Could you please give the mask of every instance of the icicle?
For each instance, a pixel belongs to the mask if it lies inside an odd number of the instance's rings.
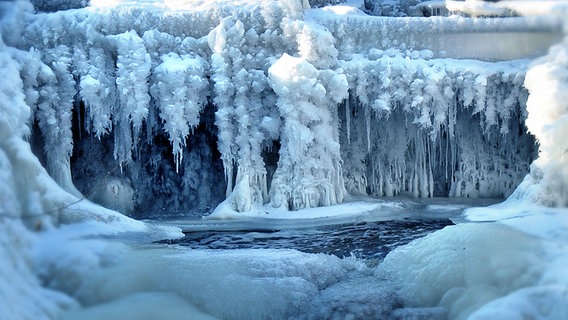
[[[233,189],[233,164],[231,163],[227,163],[227,161],[223,161],[225,174],[225,178],[227,183],[226,192],[226,197],[227,197],[232,193]]]
[[[351,117],[350,102],[351,96],[349,95],[345,101],[344,103],[345,105],[345,111],[346,125],[347,141],[349,145],[351,141],[351,128],[350,130],[351,124]]]
[[[370,107],[367,105],[364,106],[365,110],[365,118],[367,145],[367,152],[370,153],[371,151],[371,118]]]
[[[152,95],[160,111],[159,115],[163,122],[163,130],[168,134],[176,164],[176,173],[183,157],[183,149],[187,138],[190,133],[199,123],[201,110],[203,109],[208,83],[204,76],[203,59],[185,55],[180,56],[174,53],[169,53],[161,57],[162,63],[155,68],[151,90]],[[152,118],[147,123],[154,122]]]
[[[434,195],[434,185],[432,167],[432,163],[431,154],[432,152],[431,147],[431,143],[430,139],[426,139],[427,149],[427,158],[428,178],[428,182],[429,190],[428,188],[429,197],[433,197]]]
[[[132,151],[136,150],[139,134],[143,123],[148,115],[150,98],[148,84],[148,78],[150,74],[151,64],[151,59],[144,46],[144,42],[137,34],[134,30],[121,34],[108,37],[116,42],[118,58],[117,56],[116,84],[118,95],[119,107],[114,109],[113,118],[115,127],[119,127],[119,134],[115,136],[115,158],[120,162],[129,163],[132,159]]]

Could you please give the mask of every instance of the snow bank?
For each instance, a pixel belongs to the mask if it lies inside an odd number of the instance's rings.
[[[1,215],[0,220],[0,253],[3,257],[0,266],[2,273],[0,277],[0,292],[3,301],[0,307],[0,314],[4,318],[29,319],[54,319],[64,309],[77,306],[76,301],[59,292],[45,288],[38,278],[32,262],[35,258],[33,249],[38,243],[39,239],[24,226],[21,221]]]
[[[482,225],[492,222],[491,225],[504,225],[531,237],[533,242],[541,247],[541,256],[535,264],[538,268],[538,277],[531,283],[485,305],[471,316],[476,319],[486,319],[490,316],[523,317],[530,317],[546,319],[554,319],[563,318],[568,313],[566,290],[568,275],[565,267],[568,262],[568,249],[566,245],[568,238],[568,222],[565,208],[547,208],[532,202],[530,197],[523,199],[511,198],[504,203],[484,208],[467,209],[466,213],[468,220],[485,222]],[[527,256],[528,252],[523,253]]]
[[[498,299],[489,303],[482,308],[471,315],[470,319],[493,319],[497,318],[518,319],[526,318],[541,319],[562,319],[568,317],[568,310],[565,306],[568,302],[568,293],[565,285],[551,285],[532,288],[528,288],[519,290],[502,299]]]
[[[268,206],[257,208],[253,210],[245,212],[238,212],[234,210],[230,204],[230,200],[223,203],[218,206],[213,213],[204,217],[207,220],[236,220],[263,219],[272,220],[276,219],[291,220],[297,220],[300,224],[313,219],[320,220],[328,218],[342,218],[348,220],[352,220],[367,215],[372,212],[380,212],[381,215],[386,215],[385,211],[391,208],[399,208],[400,204],[396,201],[383,202],[372,199],[354,200],[328,207],[305,208],[301,210],[289,212],[286,208],[275,209]]]
[[[199,318],[206,318],[203,313],[224,319],[279,319],[294,315],[308,305],[317,292],[344,278],[350,273],[368,273],[368,269],[360,262],[353,260],[342,260],[333,256],[307,254],[289,250],[188,251],[184,249],[147,247],[142,250],[126,251],[118,259],[94,271],[84,279],[76,295],[86,308],[69,311],[63,318],[73,318],[109,314],[129,317],[140,314],[140,310],[147,310],[149,315],[155,312],[137,304],[144,301],[156,306],[169,306],[173,309],[163,310],[163,315],[174,315],[185,310]]]
[[[32,319],[32,318],[45,319],[56,316],[61,309],[74,304],[73,300],[59,293],[43,288],[33,269],[33,248],[37,243],[37,238],[24,226],[26,222],[30,227],[39,229],[50,225],[50,217],[43,212],[44,207],[51,209],[58,204],[57,199],[49,199],[54,195],[61,200],[61,194],[57,185],[49,180],[45,171],[31,151],[29,145],[23,138],[31,133],[26,124],[31,114],[30,108],[26,104],[20,72],[26,54],[8,48],[0,37],[0,71],[4,78],[0,86],[0,252],[3,258],[0,264],[2,272],[0,280],[0,291],[3,301],[0,307],[1,317]],[[26,298],[30,305],[21,303]]]
[[[498,224],[470,224],[466,223],[445,228],[390,253],[379,268],[400,283],[404,284],[399,294],[405,299],[405,307],[427,307],[442,306],[448,309],[448,317],[454,319],[464,319],[484,304],[525,287],[534,285],[542,276],[543,260],[546,256],[541,244],[528,235]]]

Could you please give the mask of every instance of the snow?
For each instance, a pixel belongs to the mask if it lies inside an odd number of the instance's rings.
[[[532,317],[542,319],[555,319],[564,317],[568,311],[565,307],[568,300],[566,295],[567,275],[565,266],[568,260],[568,249],[566,245],[568,238],[568,222],[565,208],[549,208],[525,200],[511,199],[503,203],[485,208],[470,209],[466,211],[467,218],[472,221],[495,222],[491,225],[503,225],[520,232],[527,237],[531,237],[532,243],[537,243],[540,247],[538,251],[540,255],[538,263],[540,265],[537,279],[524,288],[520,288],[487,304],[471,315],[473,319],[483,319],[496,316],[505,316],[513,318],[526,317]],[[531,252],[527,250],[522,255],[527,256]]]
[[[36,235],[32,234],[19,220],[14,220],[3,216],[0,221],[0,227],[2,231],[0,238],[0,249],[3,259],[0,265],[2,271],[0,281],[0,290],[4,301],[0,306],[0,314],[4,317],[8,317],[24,319],[46,319],[55,318],[59,313],[61,309],[76,305],[74,301],[62,293],[44,288],[38,278],[30,262],[35,260],[33,249],[38,240]]]
[[[448,10],[450,14],[460,13],[461,14],[466,14],[473,17],[485,17],[490,16],[504,17],[519,14],[525,16],[531,16],[554,15],[565,10],[564,4],[560,1],[555,0],[533,1],[522,0],[518,1],[514,0],[491,2],[472,0],[464,1],[426,1],[420,2],[414,7],[419,9],[423,7],[436,8],[434,7],[444,8]]]
[[[539,157],[533,164],[531,171],[531,176],[526,178],[528,184],[528,179],[534,179],[538,186],[538,190],[530,191],[534,201],[550,206],[566,206],[568,202],[568,189],[566,185],[568,174],[566,167],[567,161],[566,153],[568,149],[568,144],[565,140],[568,109],[566,90],[568,86],[568,60],[567,39],[562,44],[552,47],[548,55],[537,61],[527,74],[526,86],[531,94],[527,103],[528,117],[526,123],[527,127],[536,137],[539,143]]]
[[[568,316],[568,309],[559,306],[565,305],[568,300],[568,298],[565,286],[551,286],[522,289],[512,294],[506,298],[493,301],[483,308],[471,315],[471,319],[492,319],[496,317],[512,319],[521,318],[550,319],[561,319]],[[526,301],[532,301],[527,307]]]
[[[445,228],[390,253],[378,268],[405,284],[400,290],[406,306],[420,308],[438,307],[443,306],[450,319],[486,319],[498,317],[517,319],[529,317],[537,319],[560,319],[566,315],[566,296],[567,275],[565,266],[568,260],[568,221],[565,208],[548,208],[530,201],[511,198],[507,201],[492,206],[466,209],[467,222]]]
[[[329,6],[325,7],[322,9],[324,12],[328,12],[332,13],[336,15],[360,15],[365,14],[357,7],[361,7],[359,6],[347,5],[337,5],[333,6]]]

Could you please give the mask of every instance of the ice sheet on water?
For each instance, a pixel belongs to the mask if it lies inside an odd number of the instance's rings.
[[[164,315],[175,315],[185,311],[198,316],[209,315],[226,319],[257,319],[291,317],[303,319],[340,316],[373,317],[391,314],[396,311],[408,314],[409,310],[397,310],[403,306],[395,291],[396,286],[385,276],[376,273],[367,262],[350,257],[340,259],[332,255],[320,254],[310,254],[288,249],[191,250],[173,245],[146,245],[148,238],[120,235],[121,230],[105,230],[104,225],[83,224],[63,227],[41,235],[41,245],[37,246],[35,253],[38,273],[50,288],[64,291],[80,302],[82,307],[71,308],[63,317],[69,319],[88,317],[95,318],[104,314],[136,316],[145,309],[150,316],[153,311],[144,307],[133,307],[138,303],[144,302],[148,306],[171,308]],[[440,310],[434,308],[415,311],[422,314],[439,314]],[[108,239],[119,239],[129,244],[111,243]],[[420,204],[413,203],[409,206],[424,207]],[[118,238],[109,236],[119,232]],[[99,233],[103,238],[92,237]],[[312,223],[319,223],[317,219],[312,219]],[[319,221],[324,225],[329,222]]]

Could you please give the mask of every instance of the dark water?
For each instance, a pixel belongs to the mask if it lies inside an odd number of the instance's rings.
[[[159,243],[176,244],[194,249],[294,249],[308,253],[323,253],[335,255],[341,258],[351,256],[364,259],[383,259],[391,250],[453,223],[447,219],[422,219],[418,220],[404,219],[398,220],[367,222],[348,223],[300,229],[278,230],[265,230],[197,231],[187,232],[184,238],[176,240],[164,240]]]

